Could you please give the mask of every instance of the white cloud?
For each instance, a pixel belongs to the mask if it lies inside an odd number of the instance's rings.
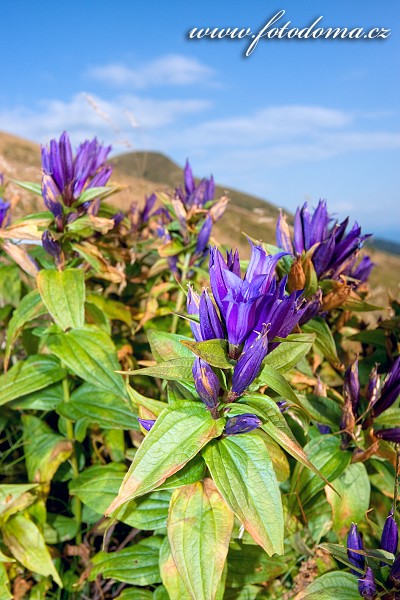
[[[73,96],[69,101],[53,100],[43,100],[34,108],[18,107],[14,109],[0,111],[0,129],[43,143],[52,137],[58,137],[63,130],[67,130],[75,143],[94,135],[107,142],[118,137],[134,138],[140,135],[158,132],[175,124],[177,120],[188,114],[195,114],[209,108],[210,102],[202,100],[158,100],[126,94],[111,101],[107,101],[95,96],[80,93]],[[133,131],[132,126],[139,128],[139,132]]]
[[[197,59],[175,54],[171,54],[140,65],[136,68],[129,67],[120,63],[112,63],[102,66],[92,67],[88,72],[89,77],[110,85],[124,87],[139,89],[156,86],[188,86],[199,83],[203,84],[211,83],[215,74],[214,70],[198,61]]]

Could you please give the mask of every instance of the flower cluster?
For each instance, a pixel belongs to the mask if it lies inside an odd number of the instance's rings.
[[[364,242],[370,235],[361,235],[361,228],[356,222],[346,235],[349,217],[340,223],[336,221],[330,226],[331,219],[328,213],[326,201],[320,200],[312,215],[310,212],[306,201],[302,207],[297,209],[295,216],[293,239],[291,238],[286,216],[281,213],[278,219],[276,233],[277,246],[294,256],[309,252],[318,279],[338,279],[343,275],[350,275],[357,261],[358,253]]]
[[[85,213],[97,214],[99,207],[99,202],[94,199],[83,203],[78,207],[74,207],[84,190],[105,186],[111,176],[112,166],[105,163],[112,146],[102,146],[95,137],[91,142],[87,140],[80,145],[74,157],[68,133],[64,132],[61,136],[59,141],[53,138],[48,146],[42,146],[42,193],[45,205],[50,210],[54,217],[57,229],[62,232],[66,222],[70,222]],[[64,210],[72,207],[77,208],[73,212]]]
[[[164,244],[170,244],[175,241],[182,249],[191,245],[195,246],[193,254],[193,264],[200,263],[207,253],[209,241],[213,225],[222,217],[227,205],[228,200],[225,196],[216,201],[214,200],[215,188],[213,177],[203,179],[196,185],[191,167],[187,160],[184,170],[184,185],[175,189],[172,197],[161,197],[164,206],[155,213],[157,220],[156,234],[163,240]],[[168,256],[168,262],[172,271],[179,276],[177,254]]]
[[[226,261],[217,248],[211,248],[209,268],[211,289],[214,301],[206,289],[200,297],[190,288],[187,302],[188,314],[198,316],[199,322],[191,322],[192,331],[196,341],[224,340],[227,345],[230,359],[235,362],[230,383],[224,395],[219,379],[209,364],[201,358],[196,358],[193,373],[197,392],[204,403],[214,414],[222,395],[226,402],[232,402],[241,396],[259,375],[262,363],[268,352],[275,348],[279,342],[274,338],[287,336],[299,321],[304,310],[303,302],[300,298],[301,292],[297,291],[289,295],[285,293],[286,277],[278,284],[274,270],[279,260],[285,254],[268,255],[261,246],[252,245],[251,257],[245,276],[241,277],[238,252],[228,252]],[[242,419],[238,420],[246,428],[250,422],[257,428],[257,417],[251,421],[246,414],[247,422]]]
[[[366,565],[366,561],[365,557],[362,553],[364,550],[362,538],[356,525],[352,522],[347,539],[347,553],[349,561],[355,568],[350,571],[358,577],[362,571],[363,575],[358,580],[358,587],[360,595],[368,600],[374,600],[377,596],[377,586],[374,573],[371,567]],[[400,581],[400,554],[397,554],[398,544],[398,527],[394,517],[393,507],[386,519],[382,532],[380,544],[381,549],[395,556],[395,559],[389,571],[385,585],[386,588],[394,591],[399,589]],[[380,566],[386,566],[386,562],[382,561]]]

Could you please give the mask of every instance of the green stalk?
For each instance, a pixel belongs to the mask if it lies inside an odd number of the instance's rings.
[[[77,456],[75,443],[74,430],[72,421],[66,418],[66,423],[67,435],[70,440],[73,441],[73,451],[70,459],[73,472],[75,478],[79,477],[79,469]],[[74,496],[73,503],[74,514],[79,526],[76,536],[76,544],[78,545],[82,543],[82,534],[81,530],[82,518],[82,505],[80,499]],[[68,403],[70,399],[68,383],[68,379],[66,376],[62,382],[64,402]]]
[[[183,284],[185,279],[186,279],[190,264],[191,254],[189,251],[185,255],[184,261],[181,272],[181,287],[178,293],[176,301],[175,309],[175,313],[177,313],[182,309],[184,302],[185,298],[185,294],[184,289],[182,289]],[[177,314],[174,313],[171,326],[171,333],[176,333],[179,318]]]

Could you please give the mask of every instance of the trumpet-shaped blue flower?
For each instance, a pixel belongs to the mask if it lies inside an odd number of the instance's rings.
[[[42,185],[43,195],[47,194],[47,200],[51,199],[54,203],[55,198],[62,197],[63,205],[70,207],[79,197],[84,189],[104,186],[108,181],[111,175],[112,167],[105,163],[112,146],[102,146],[95,137],[92,141],[85,141],[79,147],[74,158],[70,140],[68,135],[65,131],[61,136],[59,141],[53,138],[48,146],[42,146],[42,164],[43,178]],[[46,206],[55,214],[48,204],[45,199]],[[51,178],[53,184],[50,184],[49,178]],[[52,190],[46,191],[46,187]]]
[[[367,600],[372,600],[376,597],[377,587],[375,581],[374,574],[371,568],[367,567],[365,573],[363,577],[358,579],[358,589],[361,597],[365,598]]]
[[[358,372],[358,357],[347,369],[344,376],[344,392],[345,398],[347,398],[351,401],[353,413],[356,414],[360,398],[360,386]]]
[[[373,406],[373,416],[376,417],[378,416],[387,409],[391,407],[397,399],[400,393],[400,355],[394,362],[387,376],[378,399]]]
[[[198,357],[195,360],[192,371],[197,393],[204,404],[211,410],[217,408],[220,389],[220,384],[218,378],[208,363]]]
[[[253,414],[243,414],[238,416],[230,418],[228,420],[225,427],[225,434],[230,435],[242,434],[247,433],[259,427],[262,423],[260,418]]]
[[[356,524],[352,523],[348,534],[347,541],[347,553],[350,563],[363,572],[365,565],[365,559],[363,555],[353,551],[363,550],[363,545],[361,536],[357,528]],[[352,570],[353,574],[357,575],[358,571]]]
[[[398,527],[396,522],[394,518],[393,506],[390,512],[386,519],[383,529],[381,539],[381,547],[382,549],[395,555],[397,554],[398,542]],[[399,437],[400,440],[400,434]]]

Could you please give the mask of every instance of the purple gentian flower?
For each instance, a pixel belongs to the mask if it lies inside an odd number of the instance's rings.
[[[138,421],[143,428],[144,429],[147,431],[150,431],[151,427],[152,428],[156,421],[151,419],[144,419],[138,418]]]
[[[43,194],[45,197],[45,187],[53,187],[50,196],[53,200],[61,195],[64,206],[71,206],[80,196],[83,190],[92,187],[103,187],[108,181],[112,170],[111,166],[104,164],[111,149],[111,145],[106,147],[99,144],[96,138],[91,141],[86,141],[79,146],[75,158],[73,154],[71,144],[68,134],[64,132],[61,136],[59,141],[52,139],[49,146],[42,146],[42,166],[43,176],[47,178],[42,181]],[[48,182],[50,177],[54,186]],[[45,199],[46,206],[53,212],[47,203]]]
[[[312,215],[309,210],[307,202],[297,210],[295,215],[293,243],[290,237],[289,229],[283,214],[278,218],[277,227],[277,244],[294,256],[313,249],[312,260],[315,270],[319,279],[329,278],[338,279],[342,275],[350,275],[358,256],[358,250],[362,247],[364,240],[370,235],[361,235],[361,230],[356,222],[349,233],[345,235],[346,228],[348,224],[348,218],[338,225],[337,221],[329,228],[330,219],[327,209],[326,201],[320,200]]]
[[[374,431],[375,435],[380,439],[391,442],[396,443],[400,443],[400,427],[396,427],[398,428],[390,428]]]
[[[204,289],[199,304],[200,330],[201,340],[204,341],[214,339],[225,339],[225,336],[223,328],[215,307],[209,296],[208,292]]]
[[[380,379],[378,373],[378,364],[375,365],[370,373],[367,387],[366,392],[366,399],[370,408],[374,405],[378,397],[380,386]]]
[[[220,384],[218,378],[210,366],[202,359],[196,356],[192,371],[197,393],[204,404],[210,409],[214,409],[217,408],[220,389]]]
[[[61,246],[58,241],[56,241],[52,234],[47,230],[42,233],[42,245],[45,251],[56,260],[56,263],[59,264],[61,260],[62,252]]]
[[[361,536],[357,528],[356,524],[352,523],[348,534],[347,541],[347,553],[350,563],[363,572],[365,565],[365,559],[363,555],[352,551],[355,550],[363,550],[363,545]],[[353,574],[358,575],[357,571],[353,570],[352,571]]]
[[[359,284],[364,283],[368,280],[372,270],[377,264],[373,262],[369,256],[364,256],[358,265],[351,271],[350,276],[355,279],[359,281]]]
[[[208,215],[205,220],[202,226],[198,235],[195,251],[196,254],[203,254],[207,249],[207,247],[211,233],[213,225],[213,221],[211,215]]]
[[[225,432],[227,435],[231,435],[242,434],[247,433],[259,427],[262,423],[260,418],[253,414],[243,414],[238,416],[230,418],[226,421]]]
[[[365,574],[363,577],[358,579],[358,589],[361,596],[367,600],[372,600],[376,597],[377,587],[375,581],[373,572],[371,568],[367,566]]]
[[[10,203],[0,198],[0,228],[8,226],[9,216]]]
[[[241,355],[238,360],[233,372],[231,391],[228,396],[228,401],[232,401],[243,394],[245,391],[258,376],[261,368],[262,363],[268,352],[268,335],[269,327],[264,324],[261,332],[254,341]]]
[[[398,554],[393,563],[389,574],[389,580],[397,587],[400,583],[400,554]]]
[[[387,409],[391,407],[397,399],[400,393],[400,355],[394,362],[387,376],[381,391],[379,398],[375,403],[373,409],[373,416],[376,417],[378,416]]]
[[[381,539],[381,548],[386,551],[392,553],[390,554],[396,555],[398,546],[398,527],[396,522],[394,518],[394,512],[393,507],[390,512],[386,519],[385,524],[383,528]]]

